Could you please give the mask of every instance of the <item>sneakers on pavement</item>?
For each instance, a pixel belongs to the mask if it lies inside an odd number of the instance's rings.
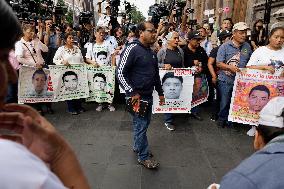
[[[108,107],[109,111],[112,111],[110,112],[115,111],[115,107],[113,105],[109,105]]]
[[[218,115],[217,114],[213,114],[212,116],[211,114],[210,120],[215,122],[216,121],[218,120]]]
[[[193,114],[190,114],[192,118],[193,118],[199,121],[203,121],[203,119],[200,115],[196,113],[191,113]]]
[[[226,124],[226,122],[224,121],[219,120],[217,124],[219,126],[223,128],[225,128]]]
[[[103,108],[102,104],[99,104],[97,108],[96,107],[96,111],[101,112]]]
[[[256,129],[255,126],[251,126],[253,127],[247,132],[247,135],[252,137],[255,136]]]
[[[150,169],[155,169],[159,167],[159,163],[157,161],[150,159],[146,159],[148,160],[138,160],[138,163],[144,166],[145,168]]]
[[[70,113],[72,115],[78,115],[80,114],[76,111],[72,112],[67,112]]]
[[[175,125],[174,125],[171,123],[165,123],[165,126],[168,130],[173,131],[175,130]]]

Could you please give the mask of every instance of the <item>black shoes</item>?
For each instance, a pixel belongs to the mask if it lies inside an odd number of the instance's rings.
[[[48,107],[46,112],[49,114],[54,114],[54,110],[52,108]]]
[[[199,114],[195,113],[191,113],[191,115],[190,113],[191,117],[199,121],[203,121],[203,117],[202,119],[201,116]]]
[[[210,120],[215,122],[216,121],[218,120],[218,115],[217,114],[213,114],[212,116],[211,114]]]

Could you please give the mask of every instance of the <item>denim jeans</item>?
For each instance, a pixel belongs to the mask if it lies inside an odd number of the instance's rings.
[[[213,110],[213,114],[219,115],[218,114],[220,110],[220,97],[221,99],[220,94],[218,86],[218,82],[215,87],[214,85],[214,87],[216,91],[216,99],[214,100],[213,107],[214,107]]]
[[[82,108],[81,103],[81,99],[75,99],[71,100],[67,100],[66,103],[67,101],[68,112],[77,112],[81,110]]]
[[[165,113],[164,116],[164,123],[171,123],[172,125],[174,118],[174,117],[173,113]]]
[[[218,116],[219,116],[219,121],[227,121],[228,119],[229,111],[231,100],[232,93],[234,84],[229,83],[222,81],[218,81],[218,87],[220,95],[220,108]]]
[[[138,152],[138,159],[142,161],[148,159],[149,157],[148,146],[148,142],[146,132],[151,120],[152,108],[152,102],[153,104],[152,96],[150,97],[143,97],[142,95],[141,99],[143,100],[147,100],[149,102],[149,106],[146,114],[145,117],[142,117],[136,114],[132,115],[133,117],[133,122],[134,140],[134,144],[133,149]]]
[[[198,114],[200,111],[200,107],[198,106],[196,106],[192,108],[191,111],[192,114]]]

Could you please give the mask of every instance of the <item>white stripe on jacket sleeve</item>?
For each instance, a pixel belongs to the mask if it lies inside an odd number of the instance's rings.
[[[131,44],[131,45],[127,47],[124,53],[118,68],[118,78],[125,91],[132,92],[133,90],[129,84],[128,84],[123,75],[123,71],[125,67],[126,62],[130,52],[137,44]]]

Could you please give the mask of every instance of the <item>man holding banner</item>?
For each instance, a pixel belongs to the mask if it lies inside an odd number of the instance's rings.
[[[220,94],[220,107],[218,123],[219,126],[224,127],[231,124],[228,121],[229,110],[236,72],[238,72],[241,70],[238,68],[244,68],[246,65],[251,55],[252,51],[250,45],[246,42],[247,32],[248,26],[243,22],[239,22],[234,25],[233,30],[233,38],[229,41],[220,46],[217,55],[217,65],[220,69],[218,77],[218,86]]]
[[[188,41],[188,45],[183,48],[184,54],[184,67],[189,68],[196,68],[195,70],[195,74],[193,96],[193,101],[192,103],[193,107],[191,110],[191,116],[195,119],[201,121],[203,120],[201,116],[199,114],[199,108],[200,107],[196,106],[202,103],[196,103],[196,101],[200,100],[200,95],[198,95],[198,92],[200,92],[202,88],[202,81],[206,80],[205,79],[203,75],[207,69],[207,65],[208,57],[205,50],[200,46],[200,44],[202,37],[198,31],[193,31],[189,33],[187,37]],[[208,99],[206,98],[205,102]]]
[[[149,47],[154,44],[156,40],[156,31],[153,24],[149,22],[144,22],[137,25],[136,35],[139,39],[130,44],[124,51],[117,69],[117,77],[121,86],[126,92],[126,97],[131,98],[131,103],[138,108],[133,111],[138,113],[131,114],[133,115],[134,143],[133,150],[138,153],[138,162],[145,167],[149,169],[157,168],[160,164],[151,158],[150,160],[150,154],[148,148],[148,142],[146,132],[151,120],[153,98],[152,96],[154,88],[158,93],[160,100],[160,104],[164,104],[164,98],[159,75],[158,63],[156,54]],[[140,116],[138,112],[140,108],[141,100],[146,101],[148,106],[144,113],[144,116]]]

